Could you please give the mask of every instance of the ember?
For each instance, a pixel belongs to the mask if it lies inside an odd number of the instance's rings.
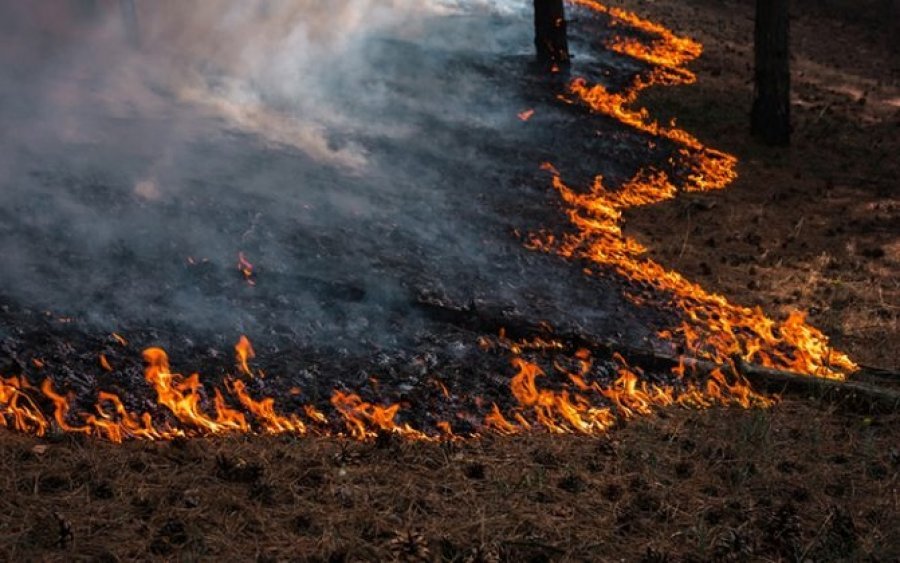
[[[256,284],[254,276],[254,265],[248,261],[243,252],[238,253],[238,269],[244,277],[248,284],[252,286]]]

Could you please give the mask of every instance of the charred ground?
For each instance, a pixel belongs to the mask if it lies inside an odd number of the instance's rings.
[[[49,123],[22,139],[10,134],[5,140],[10,152],[7,203],[3,209],[3,239],[10,257],[1,323],[4,374],[25,374],[35,386],[48,376],[56,388],[77,396],[74,412],[90,411],[99,390],[114,391],[130,406],[143,406],[154,397],[141,376],[141,350],[154,345],[167,349],[177,372],[198,373],[212,386],[234,371],[232,347],[242,333],[256,343],[257,366],[269,375],[251,382],[254,394],[277,397],[287,410],[305,400],[325,408],[332,389],[348,389],[372,400],[403,401],[427,428],[443,413],[431,411],[435,376],[467,402],[476,398],[484,404],[507,401],[509,365],[480,353],[479,336],[494,336],[506,318],[649,349],[668,348],[655,334],[677,323],[674,311],[638,306],[625,297],[634,284],[615,275],[585,276],[577,265],[523,247],[531,232],[563,233],[568,226],[542,162],[554,161],[577,186],[589,186],[596,173],[621,184],[649,161],[665,168],[674,146],[590,113],[583,105],[559,102],[570,78],[532,65],[527,29],[518,18],[460,16],[426,19],[420,41],[395,39],[389,32],[369,38],[358,65],[378,73],[335,73],[330,87],[346,105],[342,118],[361,125],[327,134],[336,159],[347,146],[365,157],[363,169],[343,167],[232,127],[168,92],[160,94],[168,109],[160,115],[75,116],[103,133],[89,139],[59,139]],[[607,18],[581,10],[573,42],[585,56],[572,71],[616,91],[652,67],[601,47],[612,32]],[[25,129],[34,115],[10,111],[11,131]],[[253,263],[252,284],[236,268],[239,251]],[[465,36],[498,37],[488,47],[466,48]],[[156,153],[165,155],[152,180],[139,180]],[[441,314],[441,310],[470,312],[470,320]],[[527,123],[516,115],[526,108],[535,112]],[[110,373],[100,368],[99,354],[111,364]],[[109,335],[114,332],[128,339],[127,347]],[[16,85],[7,85],[8,98],[19,94]],[[178,139],[174,154],[165,146]]]

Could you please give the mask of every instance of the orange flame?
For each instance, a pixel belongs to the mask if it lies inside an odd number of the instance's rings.
[[[244,382],[237,380],[231,383],[230,390],[236,396],[243,407],[253,414],[258,422],[262,427],[263,432],[267,434],[283,434],[288,433],[292,434],[303,435],[307,433],[307,427],[296,415],[286,416],[281,415],[276,411],[274,398],[267,398],[260,400],[253,399],[247,392]]]
[[[427,435],[405,424],[400,425],[395,422],[400,406],[396,404],[385,406],[369,403],[361,399],[358,395],[351,393],[346,393],[336,390],[331,397],[331,403],[342,416],[346,427],[352,437],[362,440],[376,436],[380,432],[395,433],[407,438],[418,439],[429,439]]]
[[[148,348],[143,354],[146,363],[145,378],[155,388],[157,395],[157,403],[168,408],[169,410],[181,424],[199,429],[205,433],[218,434],[246,428],[246,423],[234,417],[231,412],[220,412],[215,419],[207,415],[201,407],[202,391],[198,373],[185,378],[178,374],[174,374],[170,371],[168,357],[165,351],[159,348]]]
[[[542,388],[536,382],[546,375],[540,366],[519,356],[512,358],[512,364],[518,371],[510,381],[510,391],[518,403],[511,413],[516,422],[511,422],[495,403],[484,419],[485,426],[501,434],[514,434],[533,428],[533,422],[552,433],[600,434],[609,429],[619,417],[629,418],[639,415],[649,415],[656,408],[678,404],[698,408],[707,408],[715,404],[765,407],[771,405],[773,401],[752,390],[746,380],[735,372],[729,377],[720,369],[713,371],[702,388],[692,383],[682,386],[649,384],[642,378],[640,370],[632,369],[620,355],[613,358],[620,364],[617,379],[608,387],[601,386],[597,382],[587,383],[584,378],[590,370],[588,350],[579,350],[575,356],[581,360],[582,374],[567,373],[571,385],[563,384],[561,391]]]
[[[766,366],[841,380],[858,366],[846,355],[832,349],[823,333],[805,323],[803,313],[796,312],[780,323],[769,318],[760,310],[735,305],[644,256],[646,248],[621,232],[621,216],[626,209],[673,199],[679,190],[665,172],[646,167],[615,191],[606,189],[602,177],[597,176],[587,193],[579,193],[564,183],[558,170],[549,163],[541,166],[552,175],[552,183],[568,207],[567,216],[575,231],[559,240],[552,235],[532,236],[526,247],[556,252],[566,257],[583,259],[599,267],[610,268],[645,288],[640,295],[630,296],[635,302],[670,305],[682,310],[687,320],[679,328],[659,333],[663,337],[680,339],[691,352],[722,364],[734,356]],[[655,84],[693,83],[695,76],[682,66],[700,55],[703,46],[691,40],[676,36],[663,27],[623,10],[608,7],[595,0],[572,0],[578,4],[609,15],[614,24],[638,29],[655,37],[649,45],[632,40],[614,39],[609,48],[659,66],[648,78],[638,78],[631,87],[620,93],[610,93],[602,85],[588,86],[584,79],[575,79],[570,86],[572,92],[594,111],[652,136],[665,138],[680,146],[676,156],[679,164],[689,170],[683,191],[703,191],[724,188],[736,178],[737,159],[733,156],[707,147],[692,135],[674,126],[665,127],[652,120],[646,110],[630,108],[642,90]]]
[[[48,427],[48,423],[38,407],[25,391],[31,388],[24,378],[14,378],[0,379],[0,425],[5,426],[9,425],[8,419],[12,421],[11,427],[18,431],[32,433],[43,437]]]
[[[249,367],[248,360],[255,358],[255,352],[249,340],[246,336],[242,335],[235,346],[235,350],[238,367],[241,372],[253,378],[254,374]]]

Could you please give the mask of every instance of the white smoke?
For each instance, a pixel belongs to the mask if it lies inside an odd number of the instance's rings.
[[[315,334],[321,324],[378,334],[372,325],[382,306],[407,300],[403,283],[381,259],[401,255],[408,269],[424,269],[413,263],[427,257],[435,280],[450,275],[436,270],[475,272],[486,260],[477,224],[457,220],[442,170],[476,164],[480,157],[469,144],[455,145],[448,124],[488,131],[516,123],[520,104],[509,100],[487,109],[478,107],[485,77],[468,66],[442,67],[464,55],[469,60],[530,50],[529,22],[499,24],[488,19],[508,16],[515,3],[396,0],[235,0],[214,2],[136,1],[141,44],[135,49],[126,39],[118,1],[98,0],[96,12],[80,17],[81,0],[49,0],[39,3],[0,3],[0,166],[0,293],[28,306],[52,309],[116,329],[122,323],[145,325],[171,321],[219,331],[252,325],[271,326],[273,317],[296,333]],[[254,293],[247,294],[234,266],[238,251],[245,251],[264,273]],[[369,301],[325,307],[318,297],[323,291],[360,292]],[[443,131],[444,137],[429,146],[429,135]],[[271,302],[291,301],[273,312]]]
[[[330,162],[358,172],[365,168],[365,152],[352,144],[336,148],[329,146],[325,131],[339,132],[355,126],[345,118],[341,105],[335,104],[331,87],[336,76],[372,71],[356,67],[373,36],[389,32],[394,39],[422,40],[421,22],[428,17],[451,14],[508,14],[523,8],[523,2],[467,0],[307,0],[293,1],[245,0],[238,2],[186,2],[174,0],[139,3],[142,53],[121,59],[123,65],[148,67],[152,79],[184,100],[217,113],[235,127],[258,135],[274,143],[289,145],[321,161]],[[129,75],[129,69],[119,69],[123,76]]]

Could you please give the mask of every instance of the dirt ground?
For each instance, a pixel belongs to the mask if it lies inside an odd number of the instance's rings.
[[[854,414],[808,397],[790,396],[769,410],[671,410],[622,424],[603,438],[532,436],[439,444],[401,443],[387,438],[368,445],[332,439],[248,438],[114,445],[67,435],[40,440],[3,431],[0,439],[0,560],[129,560],[133,559],[495,561],[600,560],[647,561],[900,561],[899,416]],[[795,136],[790,150],[768,150],[747,139],[747,115],[750,104],[752,4],[749,0],[615,1],[704,42],[707,52],[696,65],[698,85],[650,91],[642,100],[660,117],[677,116],[685,129],[740,158],[740,179],[723,193],[682,196],[670,203],[631,212],[627,229],[648,243],[656,259],[740,303],[761,305],[773,315],[799,307],[859,362],[891,369],[900,368],[900,192],[897,179],[900,166],[900,66],[894,43],[897,13],[889,2],[794,2]]]
[[[697,85],[650,90],[641,100],[663,123],[676,116],[680,125],[709,144],[739,156],[739,180],[720,193],[681,196],[672,202],[630,212],[627,231],[649,245],[654,258],[738,303],[761,306],[771,315],[785,315],[793,309],[807,311],[811,321],[860,364],[895,370],[900,366],[900,157],[900,54],[896,38],[900,23],[900,2],[798,1],[792,3],[793,145],[788,149],[769,149],[754,142],[747,134],[752,94],[753,2],[746,0],[695,0],[679,2],[637,0],[619,3],[704,43],[705,53],[691,68],[698,73]]]

